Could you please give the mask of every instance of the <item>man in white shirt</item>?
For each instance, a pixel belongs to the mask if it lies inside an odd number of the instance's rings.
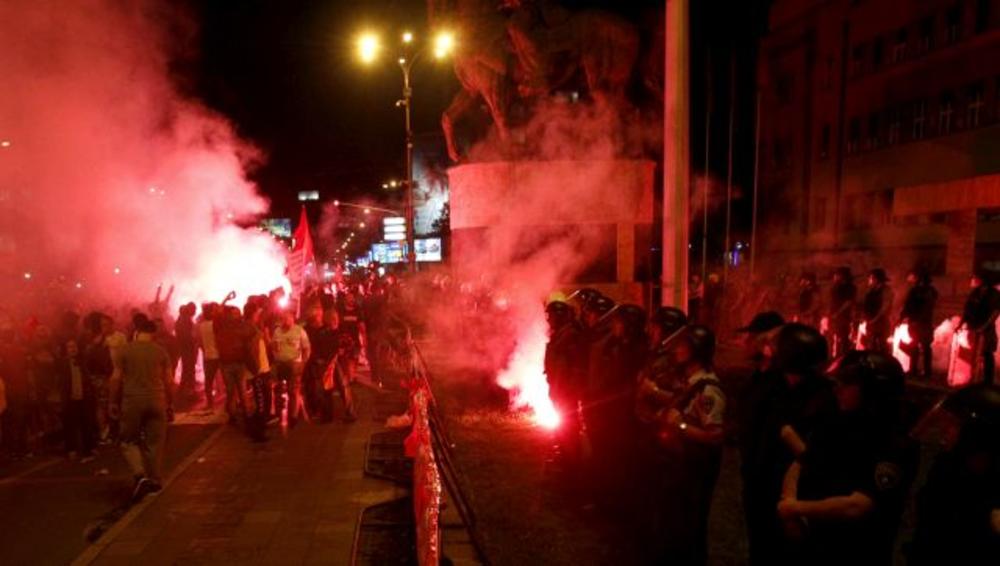
[[[198,323],[196,337],[202,351],[204,379],[204,389],[206,400],[206,408],[210,411],[214,409],[214,390],[215,378],[220,368],[219,355],[216,345],[213,320],[218,313],[218,305],[214,303],[207,303],[202,305],[202,320]]]
[[[287,311],[282,314],[281,324],[272,333],[272,349],[275,361],[273,368],[279,387],[283,384],[286,392],[288,405],[287,422],[288,426],[294,426],[299,410],[300,385],[304,362],[309,358],[311,349],[308,336],[304,328],[295,323],[294,312]],[[279,392],[276,402],[276,409],[279,416],[283,407],[283,399]]]

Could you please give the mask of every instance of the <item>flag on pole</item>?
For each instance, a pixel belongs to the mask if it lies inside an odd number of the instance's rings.
[[[288,258],[288,277],[295,291],[301,292],[309,266],[315,261],[313,241],[311,235],[305,206],[302,205],[299,223],[293,235],[293,249]]]

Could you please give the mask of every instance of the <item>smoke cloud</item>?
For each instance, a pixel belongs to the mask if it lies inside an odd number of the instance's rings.
[[[0,139],[8,141],[0,151],[0,259],[5,267],[0,273],[4,296],[47,294],[58,288],[90,301],[149,300],[158,284],[176,285],[175,300],[219,300],[231,289],[244,296],[286,284],[284,250],[265,234],[236,225],[267,212],[268,204],[247,178],[247,171],[262,160],[259,151],[236,135],[230,123],[181,91],[171,74],[171,66],[194,37],[194,25],[164,3],[103,0],[0,2],[0,72],[5,86],[0,91]]]
[[[627,161],[642,154],[643,140],[652,139],[632,114],[596,102],[556,99],[537,103],[529,121],[511,132],[512,143],[502,143],[493,136],[469,150],[471,164],[451,170],[451,228],[461,230],[464,224],[489,227],[481,240],[463,244],[472,250],[453,250],[459,278],[466,281],[466,295],[481,294],[490,298],[456,303],[456,309],[436,311],[435,326],[439,334],[466,338],[474,333],[479,341],[467,351],[478,358],[465,361],[497,376],[497,384],[509,391],[512,408],[530,408],[537,423],[551,427],[559,422],[551,407],[543,364],[547,338],[544,305],[555,292],[570,293],[579,276],[604,261],[600,283],[616,282],[615,218],[626,218],[635,223],[644,204],[622,187],[636,182]],[[468,187],[491,187],[499,179],[510,183],[501,194],[487,194]],[[649,178],[637,182],[652,186],[652,169],[648,167]],[[467,313],[470,302],[479,308],[473,316]],[[488,329],[484,336],[473,328]]]

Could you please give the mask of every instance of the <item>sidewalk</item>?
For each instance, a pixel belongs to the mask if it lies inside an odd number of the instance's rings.
[[[357,520],[363,507],[403,495],[392,483],[363,477],[366,441],[373,432],[383,430],[382,423],[373,421],[375,392],[365,387],[355,387],[359,420],[355,423],[312,424],[301,422],[291,430],[270,427],[268,443],[254,444],[233,427],[227,427],[173,479],[169,479],[164,492],[143,502],[140,508],[79,557],[75,563],[100,565],[139,564],[150,566],[165,564],[349,564]]]

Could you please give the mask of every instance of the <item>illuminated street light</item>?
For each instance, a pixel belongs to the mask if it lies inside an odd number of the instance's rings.
[[[114,274],[116,275],[120,274],[121,271],[119,267],[115,266],[113,270]]]
[[[370,208],[366,208],[362,211],[365,212],[363,213],[367,215],[371,213],[371,209]]]
[[[29,272],[25,272],[23,276],[25,280],[29,280],[32,278],[32,274]]]
[[[403,52],[399,54],[397,61],[403,74],[402,98],[396,102],[396,107],[403,108],[405,113],[405,134],[406,180],[402,182],[390,181],[389,186],[395,189],[399,184],[405,188],[405,208],[404,213],[406,220],[407,263],[410,271],[415,272],[417,266],[416,262],[414,224],[414,206],[413,157],[414,137],[411,121],[413,92],[410,79],[412,67],[426,50],[431,50],[435,58],[442,59],[450,55],[456,47],[456,38],[452,32],[444,30],[438,32],[430,44],[414,50],[411,46],[414,41],[413,33],[405,30],[402,35]],[[359,35],[358,47],[361,60],[366,63],[374,61],[380,48],[377,37],[370,33]]]
[[[436,58],[441,59],[448,56],[453,50],[455,46],[455,40],[454,36],[451,32],[445,31],[440,33],[435,37],[434,46],[434,54]]]
[[[360,222],[359,224],[359,228],[365,228],[365,224],[364,222]]]
[[[376,59],[381,48],[379,38],[374,33],[366,32],[359,36],[357,44],[359,57],[362,62],[367,64],[372,62]]]
[[[1,141],[0,142],[0,148],[7,148],[11,147],[12,143],[10,140],[3,140]]]

